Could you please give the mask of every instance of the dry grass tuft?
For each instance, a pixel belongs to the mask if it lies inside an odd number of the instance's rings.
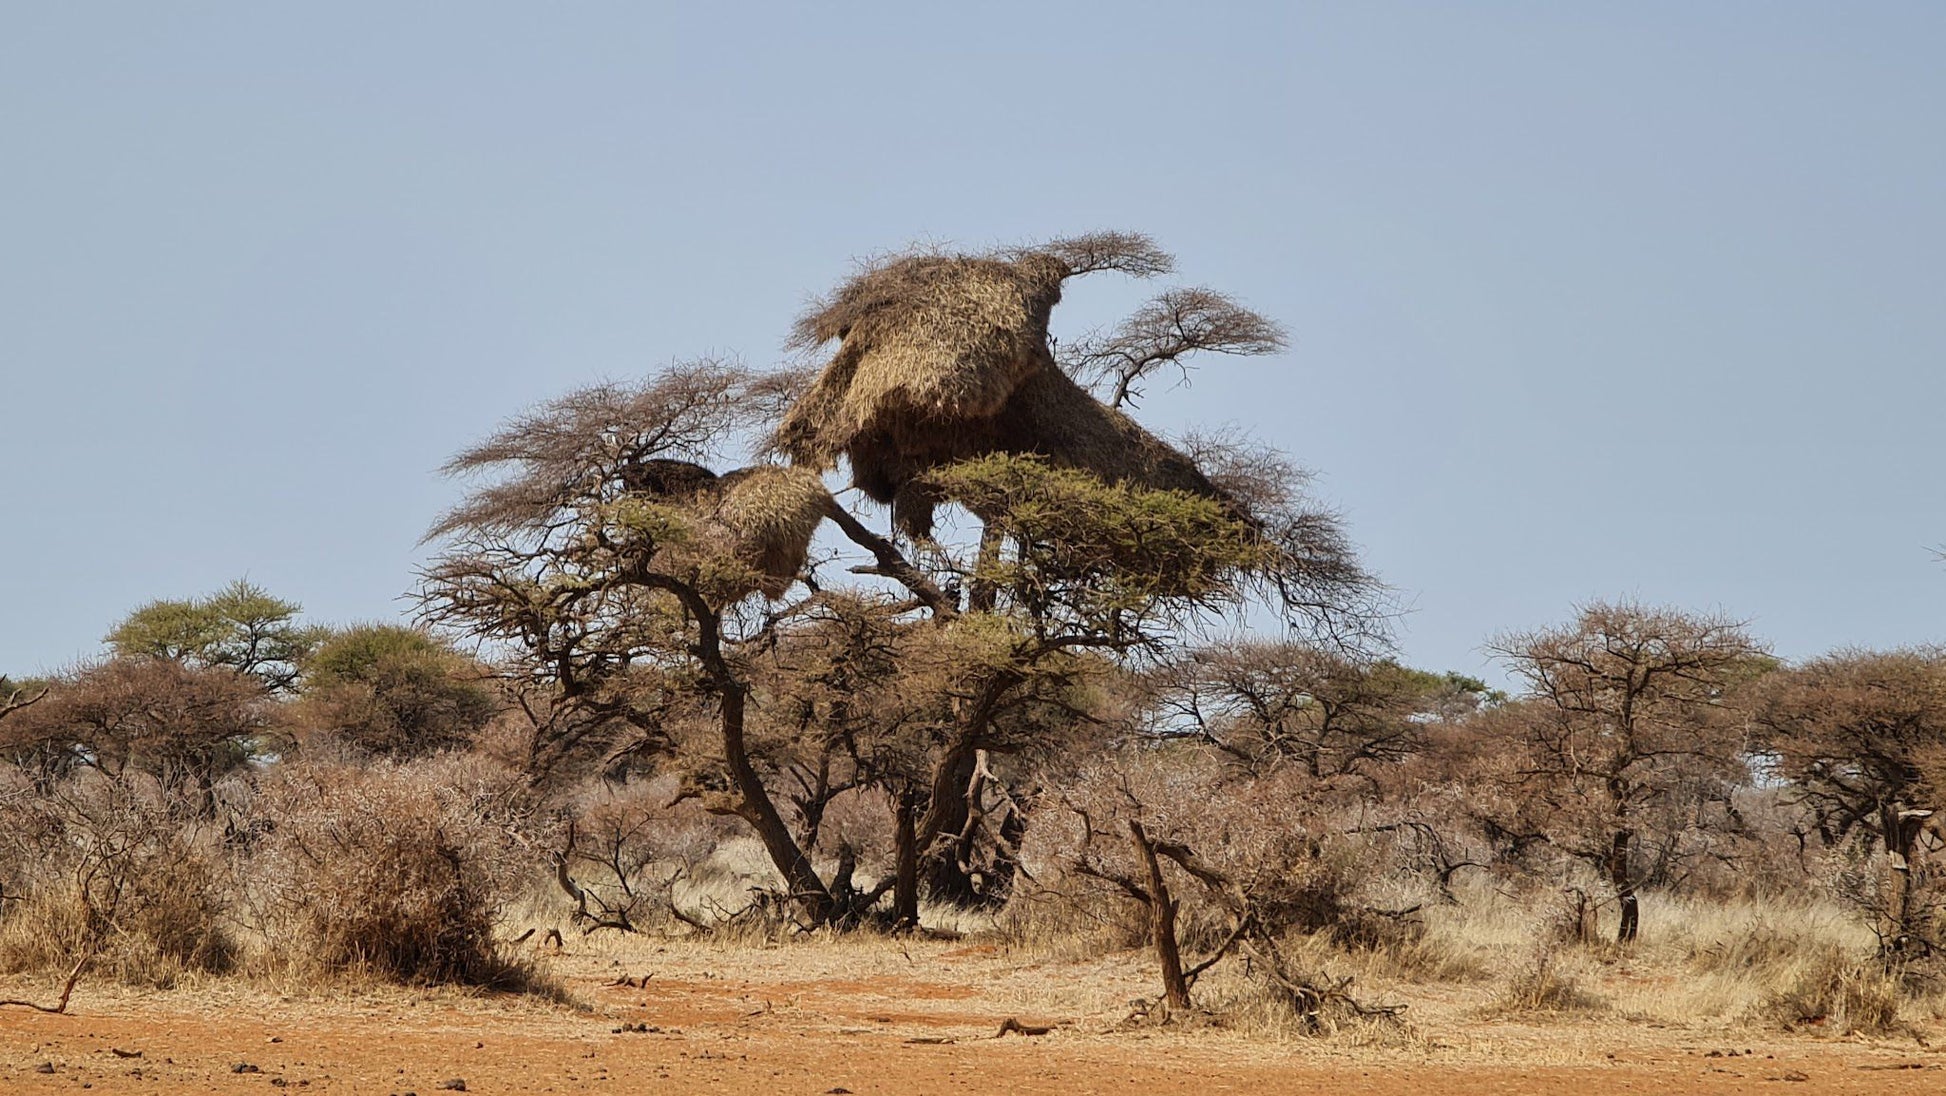
[[[1485,1015],[1503,1017],[1542,1014],[1590,1014],[1608,1010],[1609,1002],[1585,988],[1581,973],[1575,969],[1574,959],[1559,945],[1549,941],[1536,948],[1524,964],[1518,967],[1483,1011]]]
[[[1752,1018],[1789,1029],[1810,1028],[1835,1034],[1881,1035],[1904,1031],[1908,1026],[1901,1021],[1901,1009],[1907,995],[1899,972],[1874,961],[1860,961],[1839,948],[1826,947],[1794,964],[1791,976],[1764,998]]]
[[[146,781],[101,778],[81,780],[63,797],[46,799],[36,811],[19,810],[0,815],[0,826],[7,827],[4,916],[0,918],[0,970],[18,973],[62,974],[86,956],[90,970],[133,986],[167,988],[186,975],[224,972],[231,968],[236,948],[225,926],[232,889],[215,842],[200,819],[173,812],[165,795]]]

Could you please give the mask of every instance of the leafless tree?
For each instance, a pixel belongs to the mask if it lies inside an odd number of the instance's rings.
[[[1162,292],[1108,332],[1096,332],[1059,348],[1059,363],[1069,375],[1104,392],[1109,407],[1131,406],[1143,395],[1137,385],[1168,365],[1188,376],[1187,358],[1199,352],[1249,356],[1276,353],[1286,347],[1286,335],[1278,325],[1221,294],[1205,288],[1180,288]]]
[[[1327,822],[1319,784],[1295,769],[1268,776],[1240,771],[1202,743],[1179,740],[1156,750],[1122,748],[1091,764],[1059,792],[1060,810],[1040,845],[1054,850],[1055,886],[1094,883],[1098,891],[1133,902],[1142,911],[1144,933],[1156,955],[1162,981],[1164,1017],[1188,1010],[1197,979],[1233,953],[1247,957],[1250,974],[1266,982],[1313,1031],[1327,1027],[1334,1015],[1391,1015],[1396,1008],[1364,1006],[1347,992],[1351,981],[1302,970],[1285,955],[1279,940],[1291,932],[1336,933],[1371,912],[1357,907],[1355,872],[1371,858],[1350,856],[1345,835]],[[1192,948],[1205,954],[1192,961],[1187,954]]]
[[[1372,773],[1376,767],[1394,763],[1418,749],[1432,720],[1450,708],[1465,706],[1483,690],[1479,683],[1412,670],[1387,659],[1358,659],[1334,648],[1288,642],[1247,640],[1198,649],[1159,668],[1150,681],[1158,733],[1193,732],[1252,769],[1286,761],[1301,765],[1314,779]]]
[[[1727,787],[1742,775],[1745,741],[1732,689],[1769,665],[1762,648],[1736,621],[1622,603],[1585,606],[1569,626],[1504,636],[1490,646],[1528,690],[1528,702],[1497,717],[1491,725],[1519,736],[1520,758],[1515,774],[1523,793],[1545,802],[1552,844],[1604,870],[1620,908],[1618,940],[1633,940],[1639,929],[1638,872],[1632,859],[1645,841],[1668,853],[1675,834],[1672,819],[1690,816],[1705,802],[1724,802]]]

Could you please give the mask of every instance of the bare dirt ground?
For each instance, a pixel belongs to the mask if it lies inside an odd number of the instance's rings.
[[[678,1092],[745,1096],[834,1093],[1246,1093],[1495,1094],[1640,1092],[1931,1093],[1946,1091],[1946,1056],[1913,1038],[1863,1042],[1718,1025],[1649,1023],[1614,1015],[1517,1023],[1484,1019],[1464,987],[1416,991],[1404,1029],[1323,1039],[1275,1038],[1261,1030],[1127,1028],[1128,1000],[1147,991],[1149,972],[1137,954],[1061,962],[950,944],[832,941],[771,948],[571,940],[568,953],[541,960],[575,1004],[521,997],[363,988],[277,992],[255,985],[220,982],[149,993],[83,985],[68,1016],[0,1009],[0,1093],[356,1093],[361,1094]],[[1053,1030],[1041,1036],[996,1035],[1009,1016]],[[0,997],[47,987],[0,984]]]

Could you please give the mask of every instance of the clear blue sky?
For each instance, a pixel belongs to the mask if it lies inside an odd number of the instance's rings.
[[[1278,359],[1211,363],[1189,389],[1153,393],[1144,416],[1165,429],[1233,421],[1258,430],[1315,469],[1373,565],[1414,607],[1400,638],[1415,663],[1479,671],[1489,634],[1561,620],[1578,599],[1624,595],[1745,616],[1786,655],[1945,638],[1946,444],[1946,5],[1739,3],[921,5],[339,4],[6,4],[0,24],[0,670],[47,671],[86,653],[137,602],[206,592],[245,575],[331,622],[395,616],[423,553],[415,541],[457,489],[434,475],[441,460],[512,412],[575,385],[710,351],[772,362],[795,312],[861,254],[922,239],[986,245],[1107,227],[1147,230],[1179,254],[1184,279],[1233,292],[1290,327],[1294,345]],[[1103,276],[1080,282],[1056,322],[1070,332],[1110,317],[1144,291]]]

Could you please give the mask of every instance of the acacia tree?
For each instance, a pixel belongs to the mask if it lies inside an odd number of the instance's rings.
[[[1286,762],[1298,764],[1314,779],[1370,774],[1419,750],[1434,719],[1474,707],[1488,691],[1484,683],[1453,674],[1438,675],[1406,667],[1390,659],[1370,659],[1316,644],[1257,640],[1223,644],[1195,650],[1160,667],[1150,684],[1158,734],[1194,733],[1251,770]]]
[[[716,537],[696,490],[669,489],[680,464],[693,471],[685,485],[708,484],[718,477],[694,461],[711,459],[757,411],[759,379],[742,368],[706,362],[675,367],[640,387],[607,386],[577,392],[516,420],[449,463],[449,472],[492,477],[434,527],[447,546],[425,572],[421,599],[426,620],[506,649],[513,674],[547,692],[530,758],[536,780],[545,780],[559,763],[627,736],[664,740],[664,719],[677,708],[711,705],[730,787],[713,809],[736,814],[752,827],[810,920],[821,923],[832,914],[830,894],[785,824],[750,759],[744,734],[748,685],[730,650],[743,623],[734,606],[758,582],[751,559]]]
[[[1486,726],[1518,735],[1517,792],[1544,803],[1548,839],[1554,846],[1604,872],[1619,907],[1618,941],[1633,941],[1639,930],[1637,855],[1646,843],[1666,857],[1680,854],[1681,821],[1714,804],[1727,805],[1729,788],[1743,775],[1745,744],[1731,689],[1767,665],[1762,647],[1734,621],[1624,603],[1585,606],[1568,626],[1505,636],[1490,645],[1527,689],[1526,703],[1497,714]]]
[[[1336,518],[1305,497],[1303,475],[1279,454],[1236,437],[1190,438],[1177,445],[1150,432],[1123,412],[1154,371],[1204,353],[1263,354],[1283,345],[1275,324],[1209,289],[1169,289],[1112,331],[1056,346],[1048,330],[1067,279],[1107,269],[1146,278],[1169,272],[1174,261],[1144,236],[1101,233],[1031,247],[976,254],[924,251],[895,255],[867,266],[799,320],[796,342],[804,350],[836,342],[834,355],[794,399],[774,435],[774,448],[795,464],[830,471],[843,464],[866,497],[889,505],[895,527],[921,541],[933,538],[936,510],[954,504],[979,522],[977,551],[947,554],[941,566],[966,593],[967,614],[1004,618],[1038,634],[1086,624],[1066,613],[1063,591],[1086,589],[1090,570],[1127,566],[1097,530],[1060,529],[1072,541],[1065,556],[1047,543],[1022,544],[1021,527],[1041,521],[1022,492],[1086,483],[1148,496],[1201,499],[1261,550],[1248,566],[1234,568],[1194,598],[1160,585],[1142,595],[1187,617],[1206,616],[1212,599],[1229,606],[1257,597],[1298,630],[1348,642],[1370,641],[1383,614],[1373,611],[1375,584],[1359,566]],[[960,701],[960,717],[941,742],[919,829],[935,894],[970,899],[970,879],[946,849],[965,848],[978,811],[976,792],[988,786],[979,759],[1008,752],[990,742],[991,712],[1047,662],[1030,648]],[[1153,657],[1167,641],[1096,614],[1106,633],[1068,647],[1118,659]]]
[[[9,719],[4,731],[8,750],[18,760],[29,760],[43,789],[77,768],[89,768],[117,781],[138,773],[150,776],[167,792],[194,792],[200,812],[213,814],[215,782],[245,763],[261,738],[275,726],[259,682],[227,667],[196,666],[164,658],[134,656],[114,658],[64,674],[53,683],[43,701]]]
[[[518,420],[450,463],[449,472],[493,476],[433,530],[448,546],[425,575],[426,619],[517,651],[515,693],[533,718],[535,772],[590,752],[624,765],[679,754],[702,718],[714,728],[686,787],[711,810],[739,815],[755,829],[810,921],[849,915],[809,862],[822,808],[849,786],[885,791],[901,816],[895,906],[910,920],[921,870],[942,897],[973,898],[974,860],[1000,758],[1023,756],[1062,727],[1089,722],[1087,683],[1110,663],[1155,659],[1202,623],[1266,594],[1293,624],[1366,625],[1371,580],[1357,565],[1334,517],[1308,504],[1288,466],[1257,452],[1216,445],[1204,461],[1171,446],[1088,394],[1055,364],[1045,326],[1063,279],[1095,269],[1156,273],[1168,263],[1143,237],[1098,236],[987,256],[910,255],[867,269],[799,325],[805,347],[837,338],[840,351],[814,380],[705,363],[673,369],[645,385],[584,389]],[[811,535],[826,519],[871,560],[850,570],[897,583],[896,597],[859,600],[804,569]],[[891,505],[894,525],[926,546],[913,558],[831,497],[817,477],[842,457],[869,498]],[[795,465],[711,470],[742,435],[771,424],[767,446]],[[963,548],[931,540],[934,511],[954,504],[980,520],[979,544]],[[1173,362],[1194,349],[1244,349],[1198,337],[1140,359]],[[777,778],[797,789],[795,831],[771,795]],[[885,726],[861,730],[856,712]]]
[[[535,454],[515,479],[492,484],[447,522],[462,537],[425,574],[428,619],[519,649],[518,672],[549,684],[584,725],[611,721],[662,737],[700,712],[713,722],[712,754],[721,786],[701,780],[695,790],[709,810],[738,815],[754,829],[810,922],[851,916],[811,865],[810,850],[786,820],[761,769],[779,767],[752,732],[793,717],[790,692],[820,722],[794,717],[826,743],[841,743],[856,778],[886,783],[905,801],[914,800],[912,753],[933,755],[924,772],[928,809],[915,821],[898,888],[903,917],[913,914],[917,852],[965,831],[952,826],[949,804],[965,805],[959,761],[986,751],[1014,751],[1051,722],[1084,717],[1071,692],[1101,656],[1157,648],[1188,613],[1235,601],[1238,581],[1262,560],[1267,547],[1209,499],[1120,487],[1023,457],[964,463],[941,476],[999,519],[1014,548],[968,573],[995,586],[1004,610],[979,614],[927,613],[939,590],[921,575],[913,578],[915,597],[865,612],[862,627],[844,619],[846,595],[818,590],[785,607],[761,611],[748,601],[747,566],[732,549],[704,552],[696,517],[681,504],[627,489],[620,471],[561,477],[560,456]],[[740,371],[712,368],[675,370],[630,396],[630,418],[609,423],[577,460],[664,458],[657,436],[708,434],[677,427],[703,407],[734,416],[734,391],[755,381]],[[915,734],[893,748],[863,750],[850,713],[834,710],[836,687],[883,718],[892,697],[910,711]],[[526,516],[495,530],[476,514],[505,514],[496,499],[519,496]],[[558,505],[534,501],[544,473],[571,484]],[[807,656],[822,627],[839,629],[838,654]],[[802,804],[806,823],[831,792],[829,783]],[[495,440],[493,464],[517,461],[504,435]],[[867,657],[889,635],[897,663]],[[763,720],[748,715],[752,694],[767,702]],[[695,387],[707,386],[725,399],[695,399]],[[781,672],[789,687],[758,688]]]
[[[1884,849],[1887,873],[1881,936],[1891,951],[1928,950],[1941,944],[1927,892],[1922,836],[1946,797],[1946,654],[1928,648],[1884,652],[1840,651],[1779,673],[1766,682],[1756,714],[1766,751],[1799,792],[1825,842],[1834,843],[1862,834]]]
[[[839,865],[831,884],[862,913],[887,892],[892,895],[891,923],[915,925],[922,881],[937,898],[997,903],[1010,885],[1023,808],[1014,791],[1090,723],[1097,700],[1090,687],[1104,665],[1099,657],[1036,655],[990,614],[963,614],[942,627],[914,617],[890,596],[828,588],[790,608],[791,622],[777,629],[767,649],[749,655],[753,705],[750,735],[752,756],[789,802],[799,838],[808,849],[827,839]],[[891,836],[888,861],[873,866],[876,884],[854,893],[850,869],[865,865],[849,834],[822,825],[828,807],[844,796],[884,803]],[[959,821],[944,825],[927,818],[939,770],[955,768],[954,749],[970,734],[978,741],[968,785],[949,789],[951,802],[966,809]]]
[[[153,601],[133,611],[105,639],[116,655],[164,658],[197,666],[226,668],[260,679],[268,690],[285,693],[294,691],[300,674],[300,664],[326,633],[294,622],[302,608],[245,580],[237,580],[214,594],[192,599]]]
[[[946,690],[958,715],[941,739],[916,839],[931,856],[933,892],[963,900],[966,857],[979,811],[983,755],[1015,755],[1046,739],[1050,725],[1085,723],[1092,717],[1074,695],[1111,663],[1137,663],[1163,656],[1186,630],[1246,603],[1255,580],[1277,557],[1277,549],[1213,500],[1178,491],[1105,484],[1089,472],[1057,467],[1033,457],[998,455],[959,463],[933,475],[942,493],[984,516],[987,536],[979,551],[955,564],[966,585],[987,589],[992,606],[957,623],[961,653]]]

